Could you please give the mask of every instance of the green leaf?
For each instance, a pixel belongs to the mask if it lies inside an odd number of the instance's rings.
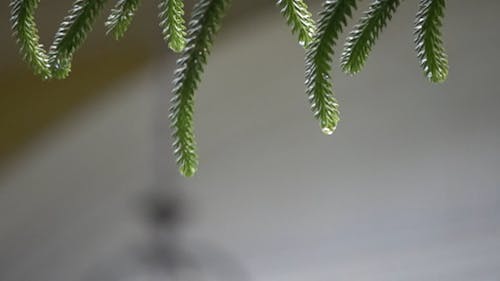
[[[230,0],[199,0],[194,6],[191,18],[188,27],[188,33],[187,44],[181,56],[177,61],[177,67],[174,73],[172,105],[170,109],[170,118],[173,131],[172,135],[174,140],[173,145],[175,154],[180,173],[187,177],[192,176],[196,172],[198,164],[198,159],[193,125],[194,93],[198,86],[202,72],[211,48],[214,36],[220,26],[221,21],[229,5]]]
[[[20,52],[23,58],[31,67],[36,75],[40,75],[44,79],[48,79],[51,77],[51,73],[48,61],[48,57],[43,45],[39,42],[40,40],[36,24],[34,15],[39,3],[39,0],[14,0],[10,3],[11,11],[11,17],[12,29],[20,48]]]
[[[159,8],[160,12],[159,16],[160,18],[160,25],[164,39],[168,44],[169,48],[176,52],[181,52],[185,48],[186,42],[186,30],[184,18],[184,5],[182,0],[160,0]]]
[[[338,1],[325,0],[318,24],[317,32],[313,40],[306,53],[306,70],[305,74],[306,78],[306,90],[315,118],[319,120],[323,132],[329,135],[333,133],[336,128],[339,117],[338,105],[334,96],[330,75],[332,58],[334,52],[333,48],[348,19],[352,14],[352,10],[356,8],[356,0],[336,0]]]
[[[49,61],[51,68],[53,77],[60,79],[65,78],[68,76],[71,70],[71,62],[75,51],[79,48],[86,38],[87,34],[92,28],[92,26],[98,14],[101,10],[106,0],[76,0],[69,12],[60,25],[49,51]]]
[[[390,20],[401,2],[401,0],[375,0],[370,6],[358,24],[353,28],[348,37],[341,58],[341,66],[344,72],[352,74],[355,74],[362,69],[373,46],[380,33]]]
[[[107,19],[105,25],[107,29],[107,34],[112,33],[116,40],[122,38],[130,25],[132,21],[136,11],[140,4],[140,0],[119,0],[115,5]]]
[[[441,35],[440,29],[442,25],[442,20],[444,16],[445,0],[421,0],[415,23],[415,39],[417,55],[423,70],[428,79],[433,82],[442,82],[447,79],[448,71],[448,62]]]
[[[300,45],[306,47],[312,42],[315,31],[315,23],[311,13],[309,12],[307,4],[302,0],[278,0],[277,4],[281,10],[282,15],[285,17],[287,23],[292,29],[292,33],[298,33],[298,40]]]

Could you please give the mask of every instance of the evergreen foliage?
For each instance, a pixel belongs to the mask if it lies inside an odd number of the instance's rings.
[[[52,75],[55,78],[62,79],[67,77],[71,70],[71,62],[74,54],[84,41],[88,32],[92,29],[92,25],[106,0],[76,0],[69,12],[60,25],[49,51],[49,62],[51,67]]]
[[[51,73],[48,61],[48,57],[44,48],[40,41],[34,15],[40,0],[15,0],[11,2],[11,22],[14,35],[17,39],[22,57],[31,67],[36,75],[40,75],[43,79],[47,79],[51,77]]]
[[[354,26],[353,30],[350,32],[345,44],[341,59],[341,66],[345,73],[356,74],[362,69],[371,50],[382,29],[386,26],[402,0],[375,0],[370,6],[358,24]]]
[[[133,19],[134,15],[140,4],[140,0],[119,0],[115,5],[107,19],[105,25],[107,29],[107,33],[112,33],[114,38],[117,40],[123,37],[125,33],[130,25]]]
[[[306,93],[309,99],[315,117],[319,120],[321,128],[324,133],[329,135],[333,133],[336,128],[339,117],[338,105],[334,96],[330,74],[331,70],[332,56],[334,52],[333,48],[343,28],[347,24],[347,20],[352,14],[352,10],[356,8],[356,0],[340,0],[336,1],[326,1],[320,14],[320,18],[318,22],[317,33],[311,45],[306,52],[306,68],[305,77]]]
[[[419,10],[418,11],[415,24],[415,41],[417,54],[424,72],[428,79],[433,82],[442,82],[447,79],[448,71],[448,63],[447,58],[441,37],[440,27],[442,26],[442,19],[444,16],[445,0],[420,0]]]
[[[229,4],[229,0],[201,0],[194,6],[191,19],[189,23],[187,44],[180,58],[177,62],[177,68],[174,73],[174,82],[173,95],[170,118],[174,141],[173,145],[179,169],[182,174],[186,176],[191,176],[197,171],[198,159],[196,151],[196,143],[194,137],[193,115],[194,105],[194,93],[200,81],[204,65],[206,64],[215,33],[219,29],[221,20]]]
[[[315,31],[315,23],[310,12],[309,12],[307,4],[302,0],[278,0],[277,3],[281,10],[282,15],[284,16],[286,20],[288,25],[292,28],[292,33],[298,33],[298,38],[299,44],[306,47],[312,42]]]
[[[184,7],[183,0],[160,0],[159,8],[160,10],[160,26],[162,29],[162,33],[164,38],[168,43],[169,48],[175,52],[181,52],[186,45],[186,30],[184,18]]]
[[[184,0],[159,0],[159,15],[162,34],[171,49],[176,52],[182,52],[174,74],[170,115],[174,151],[181,174],[191,176],[197,171],[198,160],[193,121],[195,92],[199,84],[216,33],[220,26],[221,21],[229,6],[230,0],[196,0],[187,29],[184,20]],[[277,5],[293,33],[297,35],[299,43],[305,47],[305,80],[306,92],[315,117],[319,121],[322,131],[328,135],[333,133],[339,120],[339,109],[334,95],[331,76],[334,48],[353,11],[357,9],[357,0],[324,0],[319,16],[317,28],[305,0],[277,0]],[[83,43],[95,20],[107,0],[75,0],[69,14],[63,20],[47,53],[40,42],[34,16],[40,0],[11,0],[11,21],[13,33],[17,40],[22,58],[32,67],[34,73],[45,79],[54,78],[60,79],[69,76],[73,55]],[[415,25],[415,40],[417,55],[426,76],[433,82],[441,82],[446,79],[448,72],[448,64],[440,29],[444,18],[445,0],[415,0],[419,2]],[[354,74],[362,69],[376,40],[403,0],[373,0],[359,22],[348,35],[341,57],[340,67],[347,73]],[[124,36],[140,4],[140,0],[117,0],[105,23],[108,32],[118,39]]]

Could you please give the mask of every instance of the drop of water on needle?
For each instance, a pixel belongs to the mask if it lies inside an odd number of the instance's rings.
[[[332,135],[335,130],[335,127],[331,128],[327,127],[324,127],[321,129],[324,134],[328,135]]]

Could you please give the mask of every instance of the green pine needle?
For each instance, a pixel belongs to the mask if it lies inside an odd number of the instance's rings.
[[[160,20],[160,25],[164,39],[168,44],[169,48],[176,52],[181,52],[185,48],[186,44],[186,29],[184,17],[184,7],[183,0],[160,0],[159,8],[161,13],[159,14]]]
[[[173,130],[172,134],[174,139],[173,146],[179,170],[184,176],[192,176],[196,172],[198,163],[198,156],[197,156],[193,122],[194,98],[195,91],[200,81],[201,75],[212,45],[214,36],[220,26],[221,21],[229,5],[230,0],[199,0],[193,9],[192,16],[188,28],[188,35],[186,48],[184,50],[181,57],[177,62],[177,68],[174,73],[174,81],[172,104],[170,111],[171,126]]]
[[[174,74],[171,105],[169,115],[172,131],[174,153],[180,173],[188,177],[197,173],[198,159],[194,130],[194,110],[195,96],[214,38],[231,0],[197,0],[186,31],[183,0],[159,0],[160,27],[164,38],[173,51],[183,53],[178,60]],[[299,43],[306,48],[305,65],[305,81],[306,91],[314,116],[318,120],[323,133],[330,135],[335,131],[340,115],[331,80],[332,62],[335,46],[339,37],[356,7],[357,0],[324,0],[317,27],[304,0],[276,0],[281,12],[293,34],[297,34]],[[12,31],[16,38],[23,58],[33,69],[34,73],[46,79],[52,78],[65,79],[71,70],[71,63],[75,52],[82,45],[96,18],[107,0],[75,0],[68,14],[63,20],[47,53],[41,44],[34,16],[40,0],[10,0]],[[419,0],[419,7],[415,24],[415,40],[417,55],[424,72],[431,82],[443,82],[448,76],[448,63],[440,30],[444,16],[445,0]],[[372,0],[371,5],[360,21],[349,34],[341,58],[341,67],[345,72],[353,74],[361,70],[377,39],[403,0]],[[141,0],[118,0],[105,23],[108,33],[112,33],[116,40],[123,37],[131,23]]]
[[[353,29],[350,33],[346,42],[341,58],[341,66],[344,72],[352,74],[356,74],[362,69],[373,46],[381,31],[387,24],[401,2],[401,0],[375,0],[364,14],[363,18],[360,21]]]
[[[415,32],[415,39],[417,55],[424,72],[428,79],[433,82],[442,82],[447,79],[448,71],[448,62],[441,36],[440,28],[442,25],[442,20],[444,16],[445,0],[420,0],[419,10],[417,14]]]
[[[64,19],[57,32],[54,40],[50,48],[49,55],[49,61],[51,68],[53,77],[60,79],[66,78],[71,70],[71,64],[72,58],[75,52],[85,40],[88,32],[92,29],[92,25],[106,0],[76,0],[73,5],[68,14]]]
[[[324,133],[329,135],[333,133],[339,120],[339,116],[338,105],[335,99],[329,74],[331,70],[332,56],[334,51],[333,48],[348,19],[352,14],[352,10],[356,8],[356,0],[335,0],[337,1],[326,0],[323,5],[323,9],[320,15],[317,31],[314,40],[311,44],[306,53],[306,90],[315,118],[319,119],[320,125]]]
[[[315,31],[315,23],[311,13],[309,12],[307,4],[302,0],[278,0],[277,4],[281,10],[282,15],[284,16],[286,20],[288,25],[292,28],[292,33],[298,33],[298,38],[299,44],[306,47],[312,42]]]
[[[105,25],[107,29],[107,34],[112,33],[114,38],[117,40],[123,37],[125,33],[130,25],[132,21],[136,11],[140,4],[140,0],[119,0],[115,5],[107,19]]]
[[[39,3],[39,0],[13,0],[10,5],[11,7],[11,22],[14,35],[17,39],[22,57],[31,67],[36,75],[40,75],[43,79],[48,79],[51,77],[51,73],[46,52],[40,42],[37,26],[36,26],[34,14]]]

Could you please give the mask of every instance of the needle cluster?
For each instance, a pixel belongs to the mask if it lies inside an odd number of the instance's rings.
[[[188,177],[194,175],[198,166],[198,160],[194,129],[194,117],[195,95],[216,34],[227,11],[231,0],[197,0],[191,12],[190,19],[186,27],[183,0],[159,0],[159,23],[163,37],[172,51],[181,53],[174,73],[170,117],[173,139],[173,147],[180,173]],[[340,37],[357,7],[358,0],[324,0],[323,4],[316,23],[304,0],[277,0],[276,4],[290,29],[298,38],[298,42],[305,50],[305,91],[310,103],[314,116],[319,122],[322,131],[330,136],[335,130],[340,117],[338,104],[334,95],[332,77],[334,51]],[[62,21],[48,50],[41,44],[35,19],[35,14],[40,0],[10,0],[12,32],[18,43],[21,56],[32,69],[35,74],[45,79],[62,79],[69,75],[74,54],[83,43],[107,0],[75,0],[67,15]],[[415,47],[421,67],[426,77],[432,82],[444,82],[448,74],[448,62],[443,43],[441,31],[444,16],[445,0],[414,0],[418,2],[415,24]],[[349,74],[355,74],[362,70],[381,32],[387,25],[403,0],[374,0],[347,37],[341,56],[340,65],[343,71]],[[108,33],[118,40],[124,36],[140,4],[140,0],[117,0],[105,23]]]

